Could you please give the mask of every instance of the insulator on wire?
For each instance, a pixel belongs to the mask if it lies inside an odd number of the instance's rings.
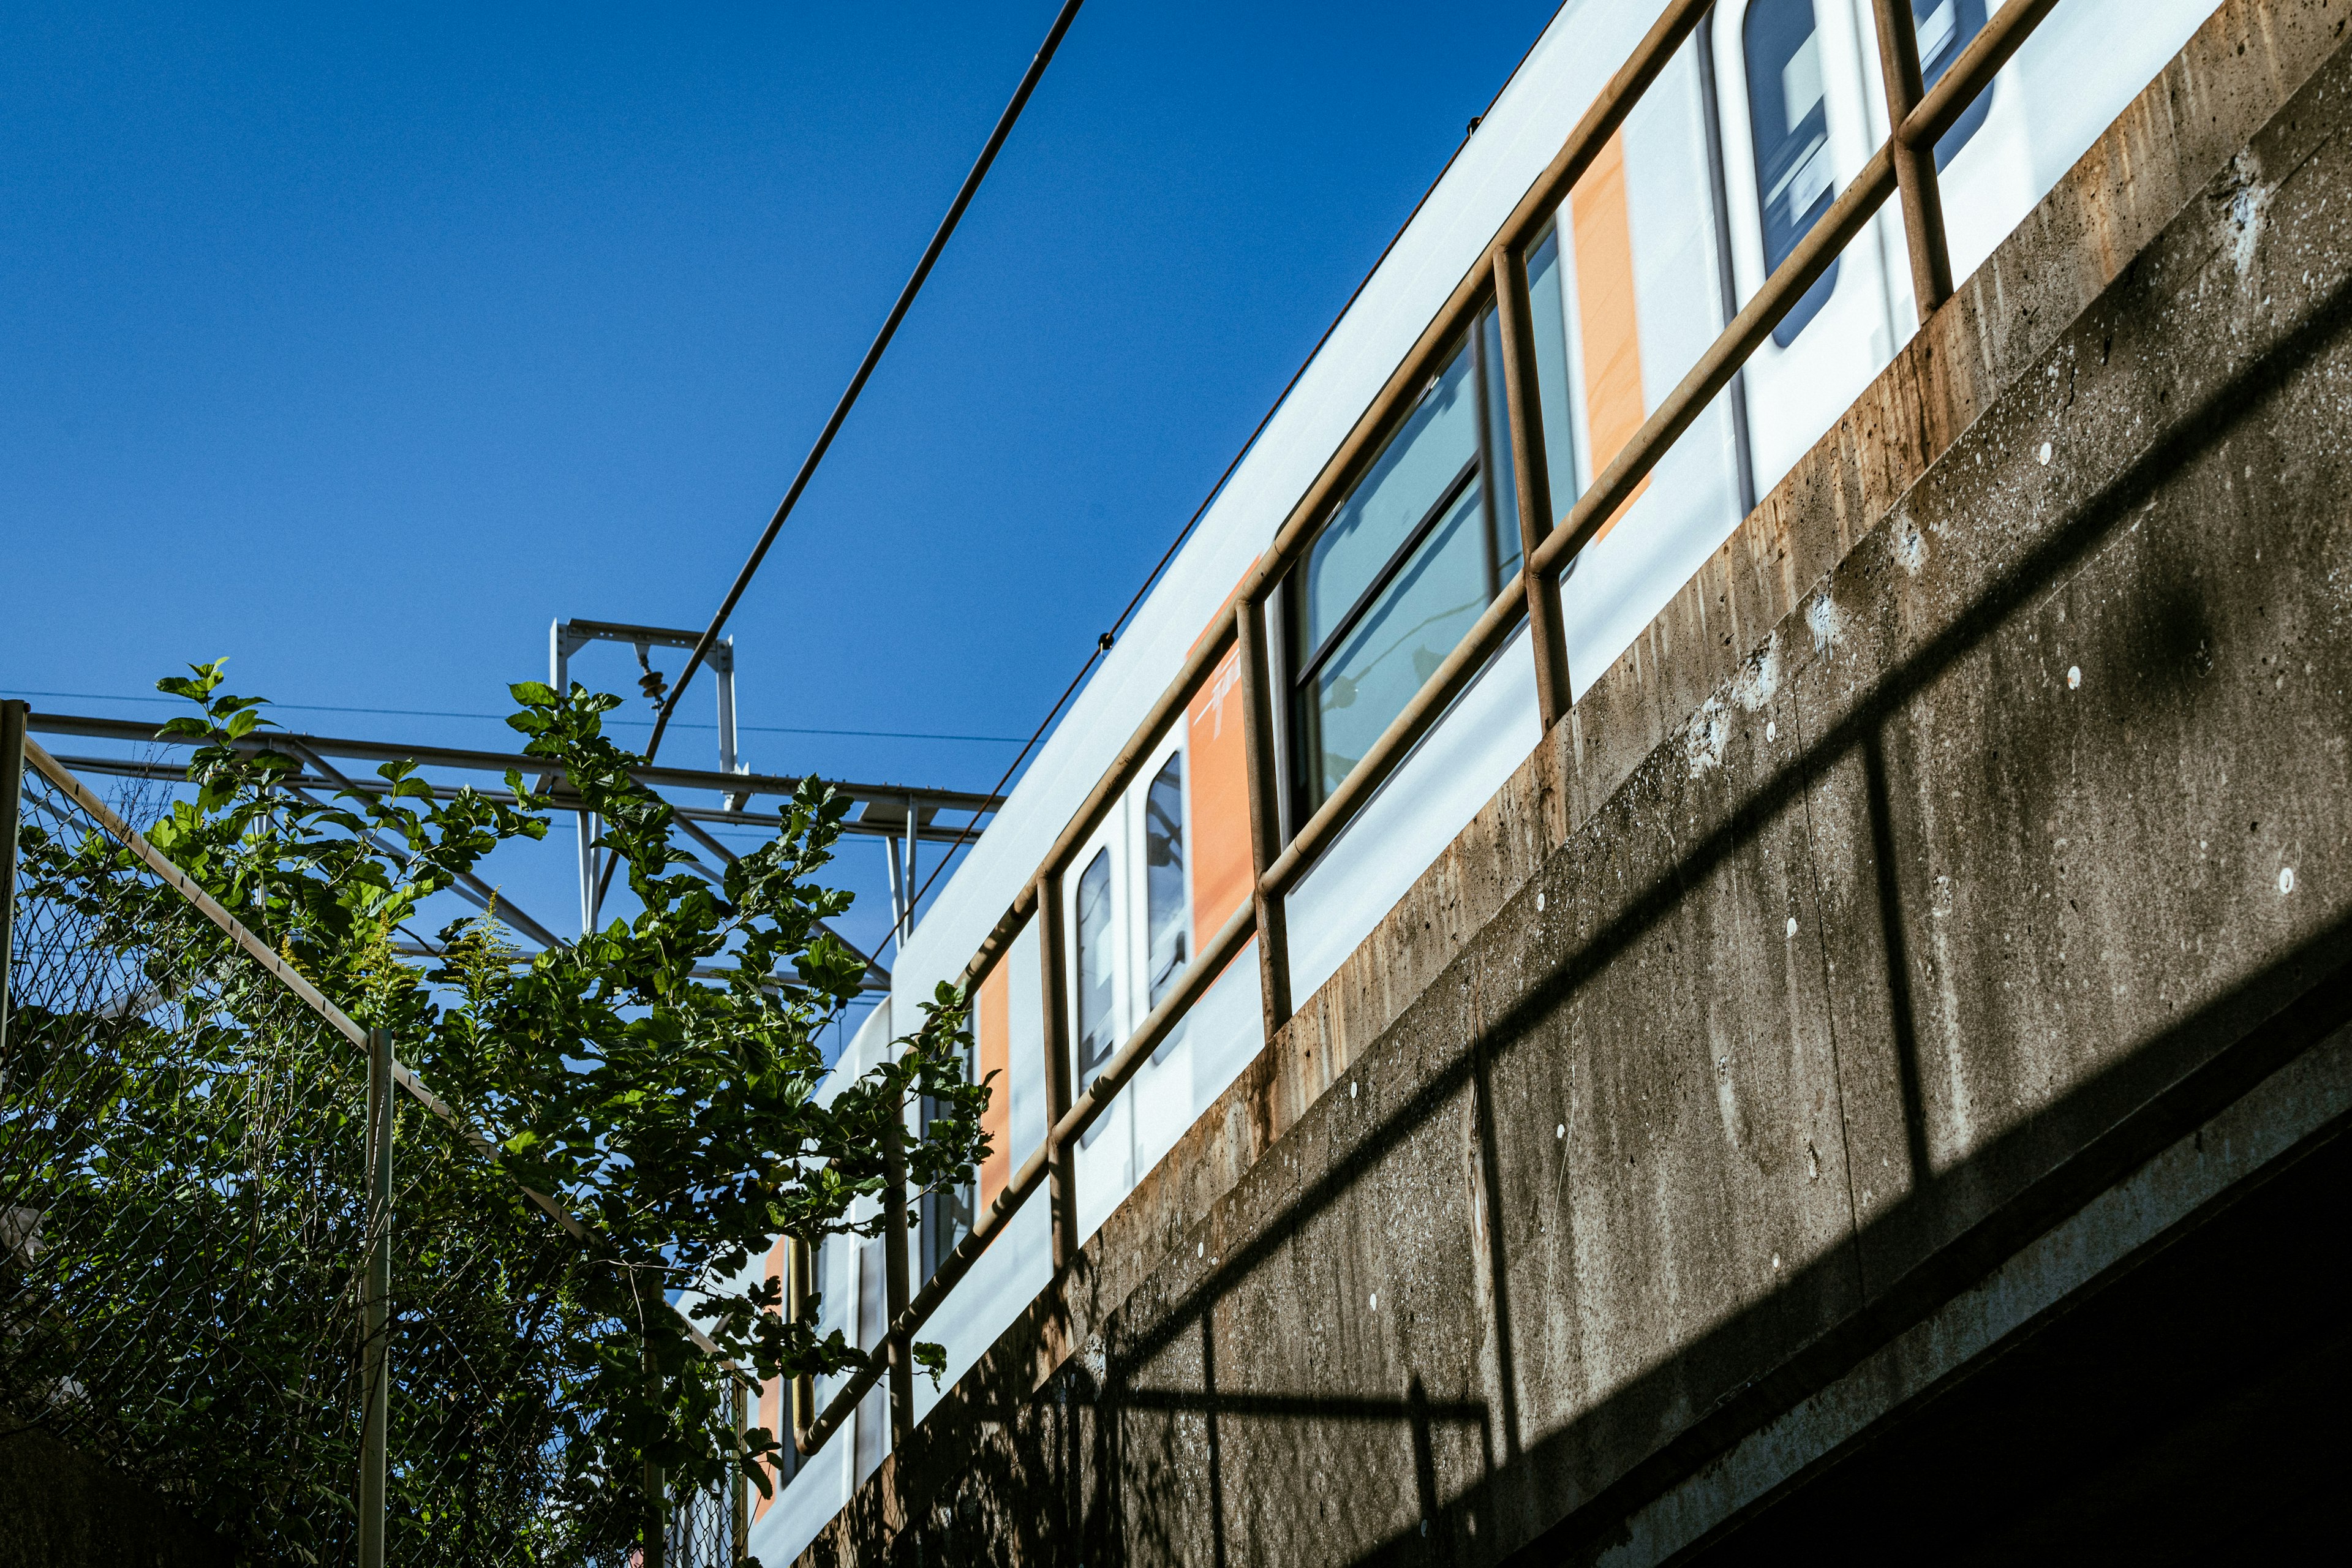
[[[662,673],[651,668],[647,645],[640,643],[634,646],[637,659],[643,673],[639,679],[640,688],[648,701],[657,706],[663,701],[667,691],[666,679]]]

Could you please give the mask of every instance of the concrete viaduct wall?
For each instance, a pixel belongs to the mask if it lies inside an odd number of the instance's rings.
[[[1706,1542],[2336,1131],[2352,1113],[2352,51],[2341,50],[2352,0],[2231,0],[1553,733],[1464,836],[805,1556],[808,1563],[1660,1562]]]

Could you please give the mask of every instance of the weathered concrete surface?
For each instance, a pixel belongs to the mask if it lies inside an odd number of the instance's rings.
[[[58,1568],[68,1563],[93,1568],[226,1568],[234,1557],[226,1544],[132,1480],[36,1430],[19,1430],[0,1437],[0,1568]]]
[[[2343,1020],[2352,929],[2345,669],[2352,665],[2352,460],[2339,437],[2352,390],[2344,0],[2233,0],[1683,594],[1035,1307],[811,1550],[812,1562],[1468,1562],[1680,1550],[1780,1483],[1703,1489],[1737,1455],[1943,1313],[2024,1248],[2242,1100]]]

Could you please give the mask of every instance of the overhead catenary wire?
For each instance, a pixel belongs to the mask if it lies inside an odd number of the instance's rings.
[[[1462,139],[1307,352],[1228,464],[1107,631],[1099,635],[1076,672],[988,794],[999,797],[1035,750],[1200,522],[1453,166],[1502,93],[1499,88],[1481,114],[1470,117]],[[712,646],[864,381],[950,231],[1076,11],[1079,0],[1073,0],[1062,12],[933,244],[835,415],[688,663],[662,707],[646,755],[649,761],[686,687]],[[910,889],[907,908],[912,911],[980,827],[976,816],[962,826],[919,888]],[[598,891],[608,886],[614,868],[607,864]]]
[[[1022,112],[1078,12],[1084,0],[1066,0],[1024,75],[865,357],[679,676],[659,710],[644,756],[654,759],[675,709],[697,670],[701,667],[863,390]]]

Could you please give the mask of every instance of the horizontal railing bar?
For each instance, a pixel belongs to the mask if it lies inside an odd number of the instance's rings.
[[[910,1303],[890,1337],[908,1337],[932,1314],[1032,1194],[1042,1185],[1048,1167],[1045,1144],[1041,1144],[995,1198],[971,1233],[954,1248]],[[793,1435],[795,1446],[803,1457],[814,1455],[837,1430],[887,1369],[887,1341],[874,1349],[809,1427]]]
[[[1255,931],[1255,905],[1245,902],[1189,964],[1173,987],[1152,1010],[1019,1170],[970,1233],[949,1255],[890,1327],[883,1343],[868,1352],[868,1359],[836,1394],[805,1436],[794,1435],[803,1454],[813,1454],[832,1436],[887,1369],[887,1344],[907,1341],[929,1319],[1017,1211],[1043,1184],[1049,1166],[1049,1150],[1079,1138],[1204,992],[1219,978]]]
[[[471,749],[399,744],[290,731],[255,731],[236,742],[243,749],[257,749],[282,739],[330,756],[373,762],[414,762],[416,765],[503,774],[511,770],[530,777],[550,770],[548,759]],[[630,776],[647,785],[739,795],[792,795],[803,781],[791,776],[643,766],[630,769]],[[922,787],[825,780],[835,792],[856,801],[901,805],[911,798],[918,805],[960,811],[994,811],[1003,805],[1003,796]],[[157,735],[155,726],[144,722],[35,711],[28,720],[28,728],[45,732],[114,740],[138,744],[193,745],[202,743],[193,738]]]
[[[1534,568],[1549,571],[1597,532],[1798,300],[1892,193],[1895,184],[1891,154],[1883,146],[1822,220],[1572,509],[1568,518],[1537,548]],[[1523,575],[1516,573],[1498,597],[1268,868],[1263,885],[1269,897],[1284,894],[1393,771],[1504,642],[1526,613]]]
[[[1186,968],[1185,972],[1083,1092],[1075,1098],[1070,1108],[1051,1131],[1053,1141],[1068,1145],[1081,1136],[1161,1043],[1196,1000],[1212,985],[1255,931],[1255,905],[1246,900]]]
[[[1037,884],[1034,881],[1025,884],[1008,910],[997,921],[979,944],[959,978],[959,987],[968,994],[973,991],[1007,952],[1038,902]]]
[[[1823,216],[1575,504],[1569,514],[1538,546],[1531,563],[1537,572],[1555,571],[1583,547],[1624,504],[1666,451],[1743,365],[1748,356],[1858,234],[1896,187],[1891,151],[1882,144]]]
[[[1388,778],[1527,615],[1523,573],[1516,572],[1470,630],[1268,868],[1260,886],[1268,898],[1283,897],[1313,861],[1351,820],[1364,801]]]
[[[1212,627],[1192,651],[1181,668],[1147,713],[1045,856],[1041,865],[1049,868],[1064,865],[1099,823],[1101,816],[1155,752],[1160,739],[1184,711],[1192,693],[1233,644],[1234,629],[1229,616]],[[992,959],[1010,940],[1010,930],[1024,921],[1024,902],[1034,908],[1036,896],[1034,879],[996,924],[982,950]],[[967,990],[987,971],[967,966],[963,984]]]
[[[1487,292],[1493,244],[1522,245],[1539,228],[1708,9],[1713,0],[1676,0],[1650,29],[1625,65],[1612,77],[1547,169],[1508,216],[1474,269],[1454,291],[1280,526],[1273,541],[1244,580],[1239,595],[1264,600],[1375,441],[1385,437],[1391,418],[1436,368],[1437,358],[1467,325]],[[1063,865],[1092,831],[1202,679],[1233,644],[1232,617],[1220,616],[1041,862],[1041,872]],[[1036,902],[1034,878],[981,944],[960,981],[967,991],[989,972]]]
[[[1360,465],[1388,434],[1394,418],[1420,392],[1445,351],[1468,328],[1491,289],[1490,255],[1498,245],[1517,249],[1532,239],[1708,10],[1714,0],[1677,0],[1655,22],[1631,56],[1603,88],[1546,169],[1490,238],[1470,272],[1459,283],[1284,522],[1241,591],[1255,600],[1263,600],[1297,557]]]
[[[1908,148],[1933,142],[1948,132],[2055,5],[2059,0],[2010,0],[1991,16],[1942,78],[1921,100],[1895,131],[1895,139]]]

